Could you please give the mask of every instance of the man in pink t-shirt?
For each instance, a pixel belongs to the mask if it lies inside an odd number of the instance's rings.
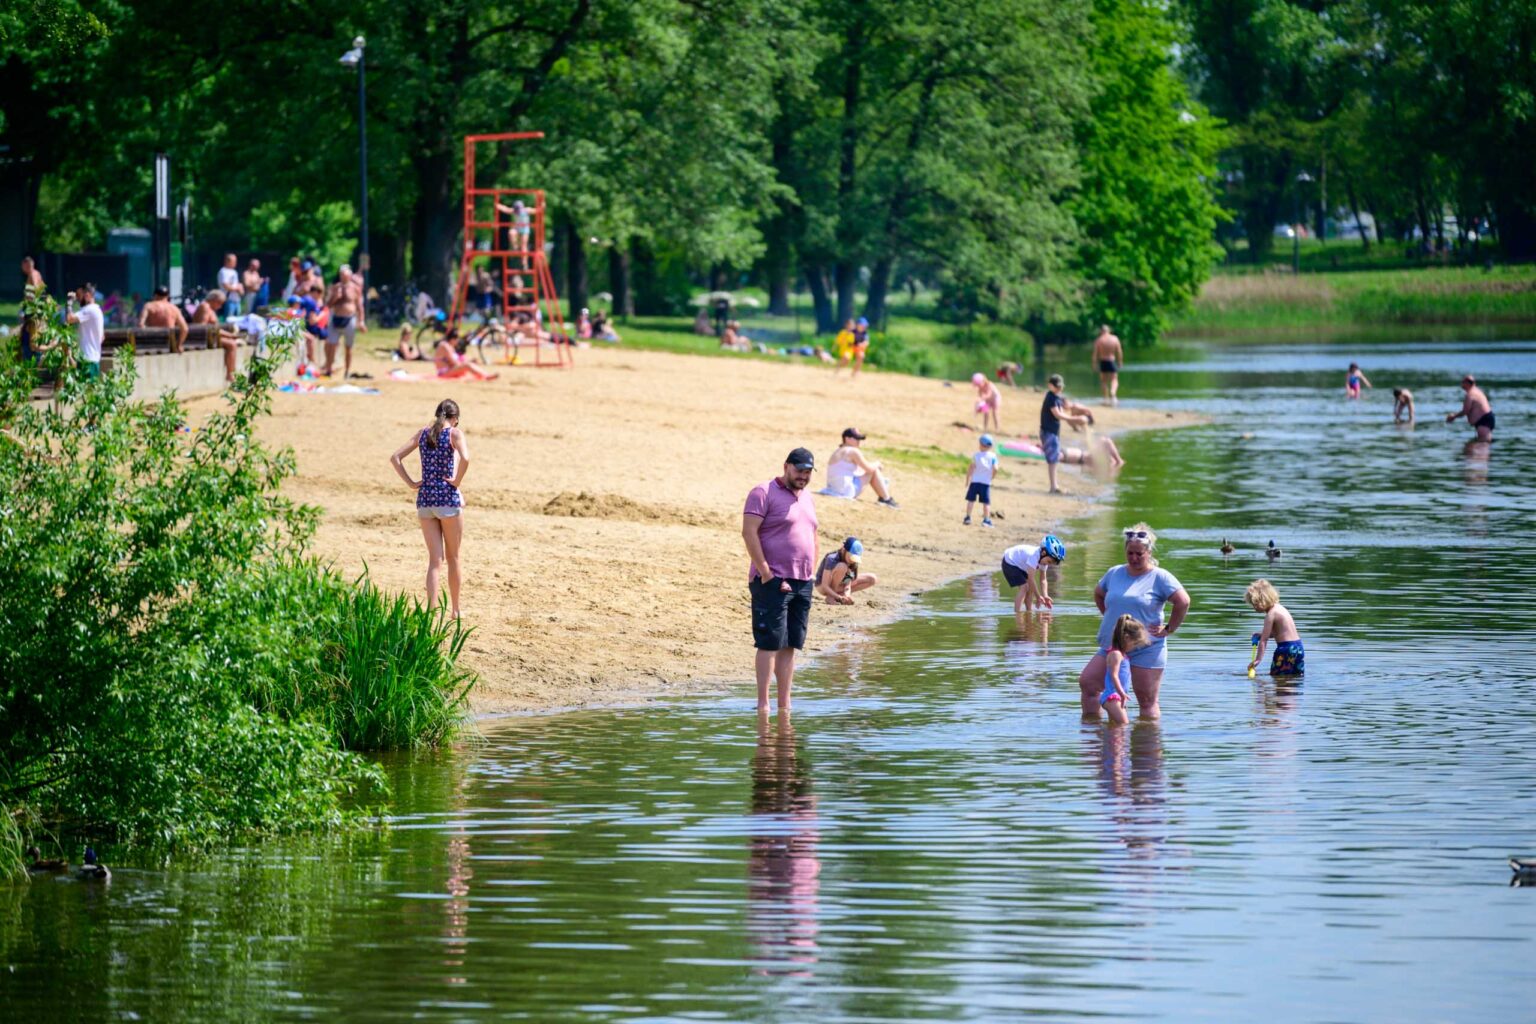
[[[779,711],[788,711],[796,650],[804,647],[814,590],[815,570],[818,562],[817,519],[808,487],[815,467],[813,454],[802,446],[791,451],[784,464],[782,476],[751,489],[743,510],[742,534],[751,563],[749,575],[754,643],[756,650],[757,711],[765,715],[769,709],[768,686],[770,677],[776,677]]]

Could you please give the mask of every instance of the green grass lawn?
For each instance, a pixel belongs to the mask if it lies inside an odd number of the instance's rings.
[[[981,324],[964,327],[933,318],[934,293],[920,293],[914,302],[904,293],[894,305],[883,332],[872,332],[867,364],[880,369],[946,379],[965,379],[978,370],[989,373],[1006,360],[1028,365],[1032,358],[1032,339],[1026,331],[1002,325]],[[692,317],[637,316],[618,326],[627,348],[744,358],[775,359],[793,358],[816,361],[816,357],[782,356],[776,350],[805,345],[819,346],[836,355],[832,337],[814,334],[815,319],[808,296],[797,296],[792,303],[794,316],[776,317],[766,315],[766,300],[758,293],[760,306],[741,309],[736,314],[747,337],[774,350],[768,354],[721,351],[716,338],[692,333]],[[739,295],[755,295],[749,289]]]
[[[1291,273],[1288,265],[1271,264],[1268,268],[1222,267],[1206,284],[1191,310],[1175,320],[1171,334],[1402,324],[1467,324],[1476,325],[1536,323],[1536,266],[1463,267],[1434,265],[1385,269],[1360,256],[1348,270],[1308,273],[1304,267],[1316,265],[1321,249],[1316,243],[1304,252],[1303,273]]]

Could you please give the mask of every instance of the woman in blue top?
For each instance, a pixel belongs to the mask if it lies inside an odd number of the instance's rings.
[[[445,399],[436,407],[434,423],[430,427],[419,430],[391,456],[391,464],[408,486],[415,490],[418,519],[429,553],[429,564],[426,579],[427,607],[434,607],[438,599],[440,574],[446,562],[452,618],[459,619],[460,568],[459,552],[462,535],[462,516],[463,500],[459,488],[467,471],[469,460],[464,432],[458,427],[460,412],[454,400]],[[414,449],[419,453],[422,470],[421,481],[413,481],[401,461]]]
[[[1098,650],[1079,675],[1083,718],[1096,721],[1101,714],[1099,698],[1104,678],[1106,657],[1116,622],[1127,613],[1145,626],[1151,642],[1129,654],[1132,686],[1142,718],[1160,718],[1158,695],[1166,663],[1166,639],[1180,628],[1190,605],[1190,597],[1174,575],[1159,567],[1152,553],[1157,536],[1147,523],[1138,523],[1124,531],[1125,563],[1108,570],[1095,588],[1095,601],[1103,616],[1098,636]],[[1170,603],[1173,609],[1165,626],[1162,620],[1163,607]]]

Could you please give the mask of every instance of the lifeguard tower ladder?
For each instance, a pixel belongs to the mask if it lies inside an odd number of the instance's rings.
[[[463,255],[449,321],[456,327],[468,310],[468,291],[476,263],[488,259],[493,276],[499,277],[500,318],[511,339],[516,340],[513,330],[520,322],[532,326],[514,350],[517,364],[541,367],[572,368],[572,340],[567,333],[545,252],[546,224],[545,193],[540,189],[480,187],[476,181],[476,145],[544,138],[543,132],[517,132],[465,136],[464,183]],[[514,215],[503,210],[522,200],[528,218],[526,231],[520,229]],[[540,331],[549,333],[551,341],[538,341]]]

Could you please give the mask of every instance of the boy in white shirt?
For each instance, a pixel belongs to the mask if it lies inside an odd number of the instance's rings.
[[[980,501],[983,509],[982,526],[994,527],[990,514],[990,485],[998,470],[998,457],[993,449],[993,440],[990,434],[982,434],[979,440],[980,448],[973,456],[967,472],[966,512],[962,524],[971,525],[974,502]]]

